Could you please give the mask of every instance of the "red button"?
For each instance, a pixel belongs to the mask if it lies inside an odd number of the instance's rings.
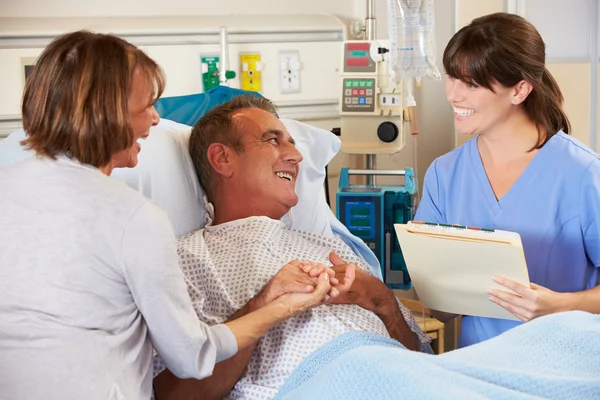
[[[370,47],[369,43],[348,43],[347,46],[347,50],[350,51],[369,51],[369,47]]]
[[[347,58],[347,66],[368,66],[369,64],[369,59],[364,57],[362,58]]]

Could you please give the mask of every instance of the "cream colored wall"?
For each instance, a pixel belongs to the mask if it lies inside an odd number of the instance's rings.
[[[506,0],[456,0],[457,13],[456,14],[456,28],[457,30],[468,24],[474,19],[481,16],[497,12],[506,11]]]
[[[334,14],[347,23],[353,20],[364,20],[366,13],[366,0],[305,0],[300,2],[293,0],[258,0],[251,3],[239,0],[225,0],[214,2],[187,0],[170,0],[167,8],[163,0],[134,0],[130,1],[114,0],[105,0],[101,2],[85,2],[74,0],[23,0],[18,2],[0,1],[0,16],[5,17],[60,17],[133,16],[224,15],[235,14],[262,15],[323,13]],[[448,151],[453,147],[452,124],[452,115],[443,92],[443,82],[426,80],[416,94],[420,132],[418,140],[418,161],[417,170],[420,183],[426,169],[434,158]],[[454,1],[443,0],[435,2],[436,12],[436,27],[437,57],[438,65],[441,70],[441,53],[453,32],[454,14]],[[393,156],[379,157],[378,168],[398,168],[413,167],[413,139],[408,137],[405,149]],[[331,199],[335,198],[339,169],[343,166],[360,167],[363,157],[359,156],[350,156],[341,154],[330,164],[332,194]],[[375,0],[376,14],[378,25],[378,37],[383,38],[387,31],[387,0]],[[340,125],[338,119],[304,121],[329,130]],[[330,52],[317,55],[326,59],[331,58]],[[37,55],[40,49],[31,49],[32,55]],[[307,94],[309,82],[304,81],[300,83],[307,88]],[[0,73],[5,66],[0,64]],[[14,114],[19,111],[15,107]]]
[[[571,135],[587,145],[590,145],[590,88],[591,86],[590,63],[562,63],[560,64],[548,64],[547,68],[556,80],[562,91],[564,98],[564,109],[570,121],[572,130]]]
[[[216,1],[196,0],[170,0],[166,2],[162,0],[114,0],[92,1],[70,0],[22,0],[18,1],[4,0],[0,2],[0,16],[5,17],[86,17],[109,16],[186,16],[209,15],[288,15],[326,13],[336,15],[349,20],[363,16],[366,8],[364,0],[305,0],[301,1],[289,0],[255,0],[251,2],[240,0],[220,0]]]
[[[259,0],[251,3],[239,0],[222,0],[213,2],[189,0],[170,0],[167,7],[163,0],[107,0],[100,2],[69,0],[25,0],[20,1],[0,1],[0,30],[5,33],[10,30],[4,22],[9,18],[23,18],[116,17],[146,17],[150,16],[171,17],[184,16],[188,17],[203,16],[296,16],[306,14],[328,14],[336,16],[346,25],[355,20],[364,20],[367,0],[307,0],[300,2],[292,0],[271,1]],[[330,48],[326,42],[304,43],[262,43],[253,47],[251,43],[230,44],[230,69],[237,69],[239,59],[236,55],[241,51],[260,51],[263,58],[263,92],[278,103],[310,104],[314,100],[335,100],[337,93],[337,75],[338,61],[341,56],[341,47],[332,42]],[[165,46],[139,46],[170,71],[176,70],[177,74],[168,74],[166,96],[201,92],[201,83],[199,79],[199,53],[218,53],[218,45],[169,45]],[[21,126],[18,116],[20,112],[20,99],[24,83],[20,76],[15,78],[15,71],[22,71],[21,60],[23,56],[34,58],[43,50],[39,48],[11,49],[2,47],[0,51],[0,78],[3,94],[0,98],[0,139]],[[300,51],[301,73],[301,93],[281,95],[279,88],[279,71],[277,50],[291,50]],[[231,81],[232,87],[239,87],[239,77]],[[264,25],[267,32],[271,25]]]

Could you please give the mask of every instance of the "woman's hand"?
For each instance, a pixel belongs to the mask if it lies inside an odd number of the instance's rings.
[[[278,272],[265,286],[256,297],[260,300],[261,306],[267,304],[288,293],[312,293],[314,289],[318,286],[318,278],[322,273],[326,273],[330,279],[335,276],[335,272],[325,265],[311,262],[302,262],[298,260],[292,260],[281,268]],[[328,278],[328,285],[332,284]],[[332,282],[337,284],[337,279]]]
[[[280,304],[284,305],[287,310],[288,317],[292,317],[301,313],[311,308],[321,305],[329,298],[328,294],[331,288],[329,275],[326,271],[318,275],[316,287],[309,293],[305,293],[297,292],[284,294],[269,304],[274,306]]]
[[[523,285],[510,279],[501,277],[494,277],[493,281],[513,291],[512,293],[498,289],[490,289],[488,292],[490,300],[504,308],[522,321],[526,322],[541,316],[567,310],[563,305],[567,304],[564,297],[569,294],[555,292],[532,282],[529,287]]]
[[[226,324],[235,336],[237,341],[238,349],[243,349],[259,340],[270,329],[277,324],[318,305],[323,304],[331,288],[329,272],[324,271],[316,278],[312,278],[302,270],[300,261],[294,260],[284,266],[279,272],[263,289],[260,293],[248,303],[247,308],[249,313],[238,318],[230,320]],[[284,291],[291,289],[291,293]]]

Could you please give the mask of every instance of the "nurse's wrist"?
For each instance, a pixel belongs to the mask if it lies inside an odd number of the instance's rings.
[[[585,309],[582,306],[584,294],[580,292],[578,293],[557,293],[558,298],[556,310],[555,312],[559,312],[581,310]]]

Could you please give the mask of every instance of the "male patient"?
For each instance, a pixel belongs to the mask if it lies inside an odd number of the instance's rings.
[[[333,265],[337,279],[342,285],[348,274],[355,274],[352,286],[331,302],[290,319],[269,331],[255,346],[217,365],[212,377],[201,381],[176,379],[167,369],[155,378],[155,390],[158,399],[228,398],[272,399],[296,366],[307,356],[325,343],[347,331],[365,331],[396,339],[409,349],[429,351],[429,340],[423,333],[408,310],[400,306],[392,292],[379,280],[368,273],[368,267],[342,240],[286,229],[280,219],[299,201],[295,191],[295,183],[302,157],[285,127],[275,114],[275,108],[268,100],[251,96],[240,96],[211,110],[195,124],[190,137],[190,152],[201,183],[214,207],[210,224],[203,229],[177,239],[180,264],[188,282],[188,290],[199,318],[209,324],[218,324],[227,320],[253,298],[262,296],[261,289],[286,263],[293,259]]]

